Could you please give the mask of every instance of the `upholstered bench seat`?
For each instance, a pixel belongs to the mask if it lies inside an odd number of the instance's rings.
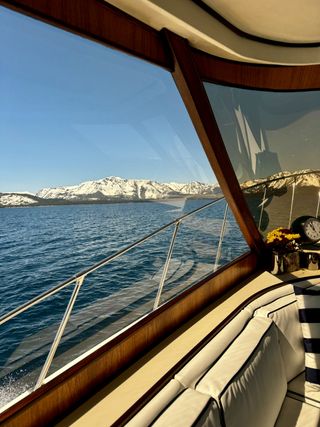
[[[287,293],[284,295],[275,297],[277,293],[274,291],[268,292],[263,298],[259,298],[252,303],[256,308],[253,312],[253,316],[258,317],[269,318],[276,324],[278,331],[280,349],[285,368],[287,383],[304,371],[304,365],[305,357],[301,327],[298,316],[298,308],[295,295],[292,286],[287,285],[281,290]],[[264,304],[259,307],[260,302]],[[268,297],[269,302],[266,301]]]
[[[277,328],[271,320],[266,318],[253,318],[243,331],[202,379],[197,383],[196,390],[210,395],[218,401],[222,410],[225,425],[229,427],[237,427],[241,426],[252,427],[267,427],[274,426],[286,394],[287,384],[284,368],[278,344],[278,333]]]
[[[246,327],[251,318],[250,314],[242,310],[242,311],[226,325],[220,333],[219,333],[200,351],[174,376],[184,387],[192,388],[195,389],[198,382],[216,362],[230,345],[241,333]]]
[[[297,299],[292,285],[284,285],[253,300],[245,307],[192,358],[175,376],[173,380],[129,422],[130,427],[161,426],[173,426],[250,427],[320,427],[320,389],[306,382],[304,377],[305,357],[302,329],[299,321]],[[308,287],[320,279],[300,283],[299,286]]]

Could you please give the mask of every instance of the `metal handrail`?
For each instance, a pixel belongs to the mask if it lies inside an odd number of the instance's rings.
[[[258,207],[260,207],[260,211],[258,225],[258,230],[262,231],[261,230],[261,226],[265,202],[268,200],[267,195],[267,190],[270,183],[290,178],[293,178],[291,199],[289,212],[288,223],[288,227],[289,229],[291,224],[292,218],[293,208],[295,197],[295,192],[297,184],[297,179],[298,177],[312,174],[316,174],[320,175],[320,170],[310,170],[306,172],[298,172],[275,178],[262,180],[258,183],[254,184],[250,186],[243,187],[243,184],[240,184],[241,188],[244,193],[248,190],[252,190],[252,189],[260,187],[264,189],[263,192],[262,200]],[[320,190],[318,193],[318,198],[316,212],[315,217],[318,217],[320,205]],[[217,257],[216,262],[217,264]]]
[[[55,287],[45,292],[4,315],[0,317],[0,326],[38,303],[58,292],[65,287],[75,282],[79,278],[87,275],[100,268],[119,257],[140,244],[174,224],[182,221],[186,218],[224,199],[224,197],[222,196],[209,203],[186,214],[175,220],[174,220],[151,233],[134,242],[123,249],[95,264],[91,267],[76,274],[72,277],[62,282]],[[315,170],[306,172],[293,174],[264,181],[242,189],[245,190],[265,185],[278,180],[316,173],[320,173],[320,170]]]
[[[50,349],[35,386],[35,389],[39,388],[42,384],[48,372],[63,334],[66,327],[71,314],[72,309],[74,305],[81,287],[84,281],[85,277],[86,276],[82,276],[76,280],[76,284],[73,291],[63,317],[62,321],[61,321]]]
[[[243,192],[247,190],[251,190],[255,188],[264,187],[263,195],[262,200],[259,206],[260,208],[260,212],[258,225],[258,229],[261,231],[262,216],[263,214],[264,206],[267,200],[268,200],[266,196],[269,184],[273,182],[290,178],[293,178],[291,199],[288,219],[288,223],[287,227],[290,228],[291,223],[292,219],[293,208],[295,197],[295,192],[297,184],[297,177],[313,174],[320,174],[320,170],[311,170],[306,172],[295,173],[271,179],[267,179],[260,182],[251,186],[245,187],[242,188]],[[315,216],[318,217],[320,204],[320,190],[318,193],[318,198],[316,212]]]
[[[118,258],[130,250],[178,222],[181,222],[185,219],[209,207],[223,199],[225,197],[220,197],[203,206],[183,215],[152,232],[122,249],[104,259],[90,267],[76,274],[70,278],[38,296],[4,315],[0,319],[0,325],[1,325],[37,304],[47,298],[53,295],[70,284],[74,283],[78,279],[91,273],[104,266],[117,258]]]
[[[207,208],[224,199],[224,197],[220,197],[203,206],[183,215],[152,232],[122,249],[90,267],[76,274],[72,277],[54,287],[6,314],[0,318],[0,325],[1,325],[49,297],[75,282],[75,286],[62,319],[60,323],[50,349],[35,386],[35,389],[39,388],[43,383],[48,373],[58,347],[68,322],[81,287],[87,275],[97,270],[123,255],[130,250],[158,234],[173,225],[175,225],[159,285],[154,304],[153,310],[157,309],[160,303],[161,296],[168,270],[175,242],[179,227],[183,220]],[[244,190],[265,185],[263,199],[266,198],[266,189],[269,183],[279,180],[293,177],[295,186],[297,176],[306,175],[314,173],[320,173],[320,171],[308,171],[310,172],[298,173],[276,178],[258,183],[250,187],[246,187]],[[214,271],[216,271],[220,257],[223,237],[224,237],[228,205],[226,205],[223,222],[221,227],[219,243],[214,267]],[[294,198],[294,189],[293,191],[290,210],[290,220],[292,215],[292,211]],[[260,226],[262,211],[259,220],[259,226]],[[320,191],[319,195],[318,206],[320,198]],[[319,208],[317,205],[317,212]]]
[[[292,187],[292,192],[291,197],[290,208],[289,215],[288,224],[287,228],[290,228],[291,223],[292,219],[293,207],[295,197],[296,181],[296,177],[294,177],[294,181]]]
[[[265,186],[262,201],[260,206],[261,206],[259,218],[258,228],[259,230],[261,229],[261,225],[262,219],[264,208],[265,202],[267,201],[266,197],[267,189],[268,185],[266,183]]]
[[[164,266],[163,271],[159,285],[153,308],[154,311],[159,305],[162,292],[164,284],[167,274],[172,254],[175,241],[178,230],[181,222],[179,220],[175,225],[174,231],[171,240],[169,248]]]
[[[52,295],[74,282],[76,282],[73,291],[62,319],[60,323],[44,364],[35,385],[34,390],[40,387],[43,383],[48,373],[57,350],[68,322],[81,287],[87,275],[91,273],[119,257],[133,248],[161,232],[174,224],[175,226],[163,270],[153,308],[153,310],[157,309],[159,305],[163,288],[166,278],[169,266],[177,233],[180,225],[183,220],[213,205],[225,197],[221,197],[180,217],[161,227],[126,247],[89,268],[75,275],[54,288],[44,293],[30,301],[13,310],[0,318],[0,325],[15,317],[29,308]],[[223,237],[226,218],[226,209],[220,237],[219,248]]]
[[[62,282],[55,287],[47,291],[4,315],[0,317],[0,326],[38,303],[58,292],[65,287],[77,281],[77,279],[87,275],[104,266],[110,262],[121,256],[130,250],[154,236],[172,225],[182,221],[186,218],[224,199],[224,197],[222,196],[205,205],[186,214],[177,219],[170,222],[129,245],[123,249],[93,265],[93,266],[76,274],[72,277]],[[275,178],[268,180],[268,179],[248,187],[243,188],[244,191],[268,184],[278,180],[316,173],[320,173],[320,170],[313,170],[306,172],[293,174]]]
[[[307,172],[294,173],[289,175],[287,175],[280,177],[269,179],[268,178],[256,184],[254,184],[251,186],[246,187],[242,187],[242,185],[245,183],[240,184],[240,186],[243,191],[250,190],[256,187],[263,186],[271,183],[277,181],[289,178],[295,178],[301,176],[312,174],[320,174],[320,170],[311,170]]]
[[[215,260],[215,262],[213,270],[215,273],[218,268],[221,256],[222,248],[222,244],[225,232],[227,218],[229,206],[226,202],[223,220],[221,228],[220,233],[219,241],[216,255]]]

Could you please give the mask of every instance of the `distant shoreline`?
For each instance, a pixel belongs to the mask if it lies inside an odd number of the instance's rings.
[[[154,202],[158,203],[165,202],[170,202],[182,200],[202,200],[200,199],[209,200],[214,200],[218,199],[223,196],[209,195],[190,195],[183,197],[162,198],[156,199],[120,199],[98,200],[67,200],[55,199],[45,202],[43,199],[41,202],[32,204],[24,205],[0,205],[0,209],[9,208],[23,208],[42,207],[59,206],[82,205],[91,205],[112,204],[135,203],[150,203]]]

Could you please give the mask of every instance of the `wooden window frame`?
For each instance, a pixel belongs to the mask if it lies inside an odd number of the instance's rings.
[[[219,58],[193,48],[193,57],[196,64],[200,77],[203,81],[242,88],[271,91],[299,91],[320,90],[320,64],[315,65],[295,66],[287,66],[243,63]]]
[[[145,351],[146,347],[154,344],[181,324],[188,318],[224,293],[238,282],[244,279],[258,269],[258,261],[257,254],[263,252],[263,243],[260,235],[249,212],[225,148],[204,88],[203,81],[256,89],[273,90],[311,90],[320,88],[320,65],[288,67],[243,64],[214,57],[198,50],[191,48],[186,40],[168,31],[159,32],[144,24],[101,0],[0,0],[0,4],[27,15],[141,58],[171,71],[215,173],[227,200],[252,251],[236,260],[166,304],[95,353],[77,365],[73,366],[60,377],[42,387],[17,404],[1,414],[0,419],[6,426],[25,425],[46,425],[97,389],[104,382],[120,371]],[[98,362],[107,357],[114,362],[110,368],[103,370]],[[175,313],[176,318],[171,322],[171,313]],[[62,394],[69,392],[68,397],[62,399]],[[48,401],[52,406],[48,412]],[[140,341],[137,347],[137,336]]]

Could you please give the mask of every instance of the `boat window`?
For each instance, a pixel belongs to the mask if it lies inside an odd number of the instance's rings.
[[[228,208],[170,73],[161,68],[89,40],[4,8],[0,7],[1,40],[0,45],[0,126],[1,140],[0,197],[0,280],[2,325],[0,331],[0,401],[4,405],[21,394],[41,385],[46,377],[113,336],[248,250],[247,246],[231,213]],[[10,317],[8,313],[23,304],[28,304]]]
[[[251,211],[262,234],[277,227],[290,227],[295,218],[302,216],[319,216],[320,186],[320,146],[318,142],[320,131],[320,91],[296,92],[277,92],[252,90],[205,83],[205,87],[224,142],[238,179]]]

